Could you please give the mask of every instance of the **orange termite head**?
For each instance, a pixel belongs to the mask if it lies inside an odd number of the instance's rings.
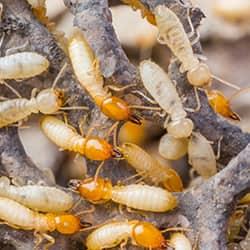
[[[56,215],[54,214],[47,214],[48,221],[54,228],[56,230],[62,234],[73,234],[79,231],[81,227],[81,223],[79,218],[73,215],[69,214]]]
[[[132,237],[138,246],[142,246],[142,247],[151,249],[154,248],[163,248],[165,245],[166,247],[166,241],[163,236],[160,230],[158,229],[152,224],[148,222],[135,221],[131,221],[132,224],[134,224],[132,231]]]
[[[187,74],[188,81],[194,86],[199,87],[204,87],[210,85],[212,77],[209,67],[205,64],[203,63],[199,63],[198,66],[193,69],[188,71]]]
[[[81,196],[90,201],[96,201],[109,200],[111,196],[112,185],[110,181],[99,177],[100,178],[88,178],[84,180],[74,180],[70,181],[70,186],[72,187],[79,192]]]
[[[64,93],[62,90],[58,89],[53,89],[49,88],[51,89],[46,89],[42,90],[37,96],[36,99],[38,107],[41,113],[46,114],[51,114],[56,112],[62,107],[64,99]]]
[[[97,137],[91,137],[87,139],[85,145],[84,144],[85,149],[85,153],[84,153],[86,157],[92,160],[100,160],[100,161],[108,159],[112,157],[115,157],[117,153],[109,143],[103,139],[101,139]]]
[[[140,118],[133,114],[131,114],[131,111],[128,105],[125,101],[120,98],[113,96],[103,98],[99,96],[96,96],[95,99],[96,104],[98,105],[103,113],[110,118],[117,121],[122,121],[129,120],[137,124],[141,124]]]

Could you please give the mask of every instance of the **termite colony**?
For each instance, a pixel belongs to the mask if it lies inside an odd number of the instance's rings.
[[[129,240],[132,245],[148,249],[162,249],[169,247],[178,250],[192,250],[192,245],[185,232],[191,229],[179,227],[172,227],[162,230],[158,229],[153,223],[147,221],[147,215],[145,220],[121,218],[123,214],[120,206],[125,206],[128,211],[135,210],[138,214],[150,212],[157,213],[166,213],[178,208],[178,192],[183,192],[184,188],[182,179],[176,170],[169,164],[163,164],[138,145],[130,142],[117,143],[117,133],[121,124],[128,121],[140,126],[142,118],[136,113],[141,109],[164,111],[169,116],[165,119],[164,126],[166,133],[160,138],[159,149],[160,155],[169,160],[177,160],[188,154],[190,164],[197,173],[206,180],[217,173],[216,156],[210,142],[200,132],[196,131],[194,123],[188,116],[188,112],[198,112],[201,105],[197,88],[203,88],[213,109],[221,115],[239,121],[239,116],[231,110],[228,100],[219,91],[209,89],[212,78],[216,78],[210,71],[207,65],[201,61],[193,52],[192,46],[181,22],[175,13],[168,7],[159,4],[152,12],[138,0],[122,0],[134,8],[139,9],[149,22],[157,27],[159,31],[158,42],[167,45],[181,64],[180,72],[186,75],[187,81],[193,86],[197,102],[197,108],[193,110],[184,107],[182,97],[178,94],[176,83],[159,65],[150,60],[145,60],[140,63],[139,68],[140,79],[144,87],[158,107],[147,107],[130,104],[122,98],[105,86],[105,79],[101,71],[98,59],[81,30],[77,28],[68,41],[68,54],[75,77],[80,87],[84,89],[101,112],[114,123],[108,134],[108,138],[102,138],[95,136],[90,132],[84,135],[60,116],[60,111],[74,110],[79,109],[89,111],[87,107],[73,106],[66,106],[65,90],[57,86],[68,65],[63,66],[49,88],[41,90],[37,93],[33,92],[30,99],[24,98],[6,81],[32,78],[48,70],[50,63],[46,57],[35,52],[21,52],[0,57],[0,82],[17,95],[15,99],[4,100],[0,102],[0,128],[4,129],[9,126],[15,125],[33,114],[41,113],[40,127],[45,136],[60,149],[82,155],[90,160],[99,161],[99,165],[94,176],[87,177],[83,179],[73,179],[69,181],[67,190],[41,185],[31,185],[17,186],[12,183],[10,178],[4,176],[0,177],[0,217],[2,223],[14,228],[22,230],[33,230],[35,238],[35,247],[39,246],[45,239],[44,249],[47,249],[56,242],[51,233],[55,231],[67,235],[94,229],[87,237],[84,243],[89,250],[99,250],[119,246],[125,246]],[[94,209],[77,213],[73,212],[76,203],[73,198],[76,194],[80,202],[84,199],[95,206],[109,202],[118,208],[121,214],[119,220],[106,222],[100,225],[92,225],[86,229],[80,214],[94,211]],[[137,173],[115,184],[108,178],[101,177],[100,170],[104,163],[111,159],[118,161],[124,161]],[[45,11],[44,1],[29,1],[36,14]],[[241,202],[249,204],[249,196],[245,195]],[[221,138],[218,142],[218,153],[220,148]],[[112,134],[114,140],[109,140]],[[146,98],[150,98],[141,93]]]

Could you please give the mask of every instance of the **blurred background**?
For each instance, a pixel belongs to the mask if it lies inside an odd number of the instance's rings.
[[[250,75],[250,9],[247,14],[240,8],[236,9],[236,17],[229,17],[222,12],[218,10],[217,2],[221,2],[226,6],[232,2],[237,2],[239,6],[241,1],[196,0],[192,0],[194,6],[199,6],[203,11],[207,18],[203,20],[199,30],[203,48],[207,61],[213,73],[219,77],[233,83],[241,88],[245,88],[249,86],[248,79]],[[167,70],[170,58],[170,52],[166,46],[159,45],[157,42],[157,29],[142,18],[139,11],[133,11],[129,6],[123,5],[117,5],[111,8],[113,19],[113,23],[118,37],[125,51],[129,58],[134,64],[138,64],[141,60],[151,58]],[[81,178],[85,176],[87,169],[85,159],[65,152],[61,151],[42,134],[38,126],[39,116],[33,116],[26,125],[31,129],[20,128],[20,134],[27,153],[39,167],[47,173],[50,178],[55,178],[59,184],[64,185],[72,178]],[[190,184],[190,177],[189,168],[185,157],[181,161],[173,162],[168,162],[158,154],[158,146],[160,137],[165,133],[165,131],[146,121],[140,126],[128,123],[123,126],[120,132],[120,142],[128,141],[140,145],[165,164],[171,164],[182,176],[186,185]],[[51,21],[55,22],[57,29],[65,33],[66,37],[71,35],[73,28],[73,17],[67,10],[63,3],[63,0],[47,0],[47,13]],[[229,121],[237,124],[245,131],[250,131],[250,112],[249,105],[250,91],[245,91],[238,98],[234,98],[230,103],[231,107],[240,117],[240,121]],[[229,99],[235,92],[235,90],[214,81],[213,88],[221,90],[224,95]]]

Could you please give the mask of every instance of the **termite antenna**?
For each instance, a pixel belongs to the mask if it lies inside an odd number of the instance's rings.
[[[54,81],[51,88],[54,89],[58,81],[61,77],[65,70],[68,64],[66,63],[65,63],[62,68],[61,68]]]
[[[225,80],[214,75],[211,75],[212,78],[219,81],[220,82],[227,86],[237,90],[241,90],[241,88],[240,87]]]
[[[244,88],[240,89],[234,93],[230,96],[229,101],[230,102],[237,97],[243,93],[246,92],[250,91],[250,87],[246,87],[248,88]]]
[[[97,168],[96,171],[94,178],[95,183],[96,182],[98,178],[100,172],[103,166],[105,161],[102,161]]]
[[[84,110],[88,111],[90,109],[88,107],[82,106],[72,106],[68,107],[61,107],[60,110]]]
[[[18,91],[16,90],[10,85],[6,82],[2,80],[1,79],[0,84],[6,85],[5,86],[11,90],[18,98],[22,98],[22,97]]]
[[[189,228],[179,227],[170,227],[172,228],[168,228],[161,230],[161,233],[164,233],[174,231],[178,231],[189,232],[193,230]]]

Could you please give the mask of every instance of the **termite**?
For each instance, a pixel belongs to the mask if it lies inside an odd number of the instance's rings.
[[[171,81],[166,72],[159,66],[155,63],[149,60],[144,60],[146,61],[141,62],[139,68],[142,81],[144,86],[152,96],[162,109],[168,113],[171,117],[171,121],[166,125],[168,133],[172,135],[177,138],[185,138],[191,135],[193,128],[193,122],[187,118],[187,114],[183,106],[180,98],[174,85]]]
[[[102,226],[90,233],[86,240],[86,245],[89,250],[99,250],[114,247],[118,245],[125,246],[130,238],[132,243],[132,244],[136,246],[140,246],[141,247],[150,249],[155,248],[162,249],[168,245],[162,234],[160,230],[158,229],[152,224],[148,222],[133,220],[134,221],[129,221],[111,222],[106,224]]]
[[[111,94],[108,90],[104,88],[104,81],[100,71],[98,62],[94,55],[94,54],[84,37],[80,32],[81,31],[76,31],[70,40],[68,47],[70,59],[76,76],[82,87],[87,90],[90,95],[93,99],[96,104],[105,115],[114,120],[118,121],[129,120],[135,123],[140,124],[140,119],[132,113],[130,108],[126,102],[120,98],[111,95]]]
[[[73,205],[73,199],[71,195],[55,187],[51,187],[38,185],[33,185],[17,186],[11,185],[10,180],[6,177],[0,177],[0,197],[5,197],[16,201],[34,210],[44,212],[52,212],[57,213],[66,211],[70,209]]]
[[[238,1],[232,0],[217,0],[213,2],[213,9],[216,14],[221,17],[228,21],[232,22],[243,21],[250,21],[250,4],[249,0],[236,0]]]
[[[246,195],[241,198],[239,203],[242,204],[250,204],[250,193],[247,193]]]
[[[216,162],[216,158],[212,147],[207,139],[199,133],[193,132],[188,144],[188,150],[189,162],[192,166],[197,172],[200,175],[204,178],[208,178],[216,174],[217,173]]]
[[[30,209],[14,201],[7,198],[0,197],[0,219],[4,222],[0,222],[3,224],[7,224],[7,225],[16,229],[29,230],[34,230],[34,234],[37,238],[37,245],[41,243],[42,239],[48,240],[48,243],[45,248],[46,249],[55,243],[55,239],[47,233],[50,232],[57,231],[62,234],[68,235],[69,234],[73,234],[80,231],[80,221],[78,217],[70,214],[59,214],[49,213],[45,214],[33,211]]]
[[[163,157],[169,160],[177,160],[187,154],[188,148],[188,138],[176,138],[173,136],[169,134],[165,134],[165,135],[161,137],[158,150],[159,150],[159,154]]]
[[[38,8],[46,6],[45,5],[45,0],[27,0],[28,2],[32,7],[33,8]]]
[[[124,2],[126,4],[130,5],[133,9],[138,10],[142,11],[141,12],[141,14],[143,18],[146,17],[147,21],[154,25],[156,24],[155,18],[154,16],[148,8],[142,3],[141,2],[140,0],[122,0],[122,2]]]
[[[85,137],[80,135],[70,126],[66,124],[62,121],[52,116],[44,116],[41,120],[41,128],[45,135],[54,143],[62,149],[72,151],[84,155],[89,159],[93,160],[102,161],[110,158],[111,157],[119,157],[120,153],[116,150],[107,142],[103,139],[96,137],[89,136]]]
[[[111,181],[103,179],[99,177],[97,178],[90,178],[83,180],[72,180],[69,185],[75,190],[79,192],[81,196],[90,201],[95,202],[99,202],[111,200],[114,202],[127,206],[128,208],[132,208],[140,210],[155,212],[165,212],[174,209],[177,205],[177,201],[175,197],[169,192],[164,189],[157,187],[147,185],[137,184],[125,185],[120,185],[112,186]]]
[[[232,111],[231,107],[230,106],[230,99],[227,99],[223,94],[223,93],[217,90],[208,90],[207,93],[207,95],[209,103],[215,112],[218,113],[224,117],[233,119],[234,120],[238,120],[239,122],[240,118],[239,115]]]
[[[191,250],[193,249],[191,244],[189,240],[183,233],[178,232],[176,233],[171,234],[171,236],[168,242],[169,245],[175,249],[173,250]]]
[[[155,185],[161,185],[165,187],[168,191],[173,192],[179,192],[183,190],[183,186],[182,181],[180,177],[176,171],[170,167],[166,166],[162,166],[157,160],[151,157],[148,153],[138,146],[134,144],[130,143],[123,143],[118,149],[122,154],[125,159],[138,173],[140,175],[147,180]]]
[[[35,52],[22,52],[18,53],[2,57],[0,57],[0,80],[11,79],[23,79],[33,77],[40,74],[46,70],[49,66],[49,61],[43,56]]]

